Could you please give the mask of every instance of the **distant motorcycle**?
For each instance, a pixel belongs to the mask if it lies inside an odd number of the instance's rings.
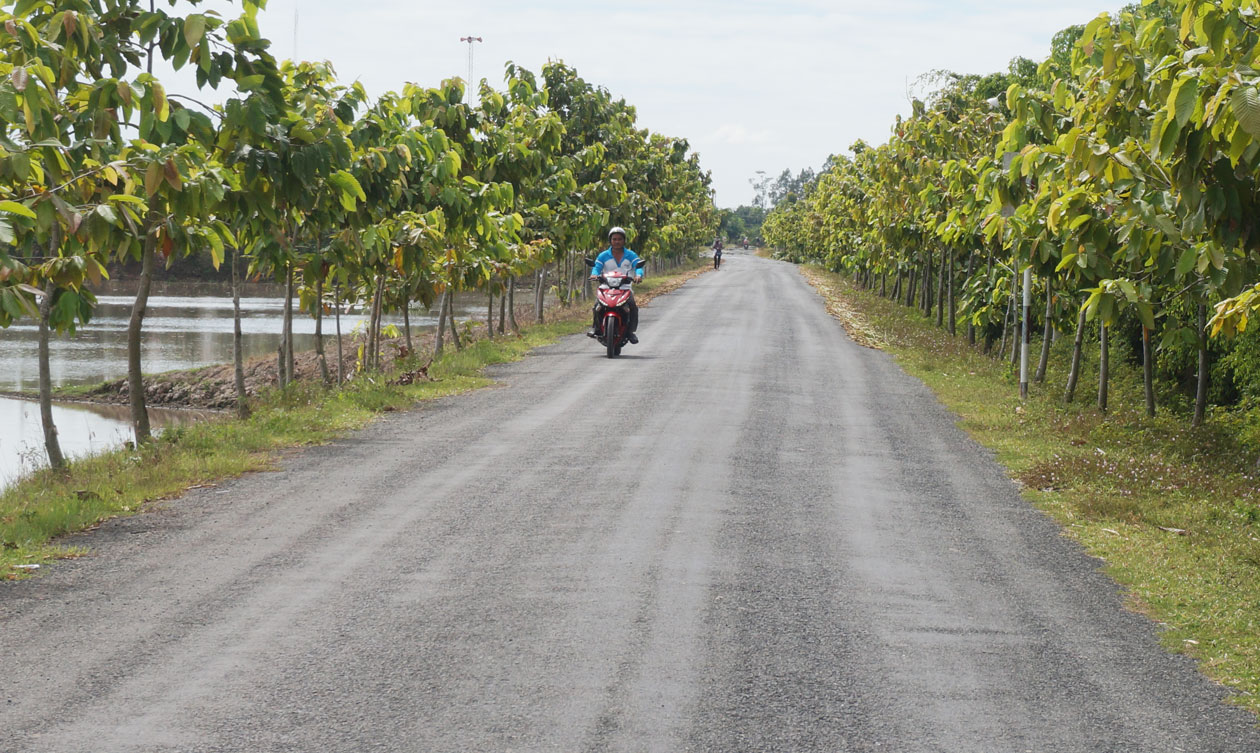
[[[597,320],[598,324],[592,336],[607,348],[607,358],[614,358],[620,355],[622,348],[628,341],[629,304],[634,278],[618,267],[604,270],[598,277],[598,287],[596,299]],[[646,260],[641,259],[636,262],[635,269],[642,269],[646,264]],[[594,266],[594,259],[585,259],[587,266]]]

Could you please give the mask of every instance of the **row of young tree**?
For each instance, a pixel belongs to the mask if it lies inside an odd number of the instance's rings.
[[[1260,302],[1260,71],[1260,4],[1254,0],[1148,0],[1056,34],[1051,56],[1039,65],[1018,58],[1007,73],[983,77],[950,75],[927,102],[914,101],[912,116],[897,119],[888,143],[874,148],[858,142],[805,188],[781,201],[765,220],[765,238],[791,259],[816,261],[853,274],[862,284],[921,309],[954,335],[961,319],[968,338],[1016,358],[1021,299],[1038,301],[1023,317],[1023,330],[1044,333],[1034,379],[1045,380],[1049,344],[1058,332],[1076,332],[1064,396],[1073,399],[1085,342],[1099,342],[1098,407],[1107,410],[1109,339],[1125,338],[1142,364],[1148,415],[1156,412],[1157,373],[1193,388],[1195,426],[1204,420],[1212,374],[1219,378],[1213,394],[1221,401],[1260,395],[1260,348],[1255,337],[1226,338],[1243,332]]]
[[[476,290],[511,300],[517,278],[533,278],[538,319],[548,284],[567,302],[577,295],[586,276],[579,259],[599,242],[610,221],[632,228],[634,246],[659,266],[677,263],[710,237],[718,224],[707,177],[686,142],[635,127],[635,109],[557,61],[545,65],[540,76],[508,63],[505,92],[482,83],[477,103],[466,103],[464,83],[454,78],[431,88],[410,84],[372,100],[361,85],[340,83],[329,63],[275,61],[257,25],[265,0],[242,0],[239,17],[197,11],[198,0],[16,0],[0,12],[0,327],[26,316],[39,321],[40,396],[48,456],[53,467],[64,464],[51,416],[50,333],[71,333],[91,319],[97,287],[111,261],[140,260],[142,270],[128,330],[128,390],[137,441],[151,438],[140,362],[142,329],[153,270],[195,253],[232,266],[234,287],[241,274],[273,278],[287,285],[280,383],[294,379],[293,315],[315,316],[324,381],[342,383],[341,357],[331,374],[322,348],[322,316],[327,304],[359,303],[371,314],[362,369],[379,366],[382,313],[435,302],[441,312],[437,348],[442,349],[454,292]],[[222,91],[217,105],[168,91],[153,73],[155,64],[194,71],[198,88]],[[241,362],[237,297],[236,379],[239,411],[248,412]]]

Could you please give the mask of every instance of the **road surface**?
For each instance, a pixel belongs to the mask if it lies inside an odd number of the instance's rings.
[[[1122,597],[1091,560],[1025,503],[988,453],[969,440],[923,385],[902,374],[887,355],[853,345],[793,267],[731,251],[722,267],[642,309],[641,342],[615,361],[584,336],[571,337],[493,372],[501,386],[391,415],[352,437],[294,455],[281,468],[203,490],[83,537],[93,556],[51,566],[43,578],[0,585],[0,751],[21,753],[407,751],[956,751],[961,752],[1260,751],[1254,717],[1224,704],[1224,692],[1198,675],[1190,661],[1161,652],[1151,623],[1122,609]]]

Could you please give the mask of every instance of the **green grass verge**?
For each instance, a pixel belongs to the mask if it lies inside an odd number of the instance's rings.
[[[906,371],[925,382],[979,443],[995,450],[998,459],[1023,486],[1025,497],[1059,521],[1069,535],[1105,562],[1108,574],[1128,590],[1130,607],[1162,624],[1161,639],[1168,649],[1197,657],[1205,674],[1237,691],[1235,702],[1260,713],[1260,502],[1255,465],[1260,449],[1244,440],[1257,418],[1244,412],[1217,411],[1203,427],[1192,429],[1187,415],[1162,410],[1154,420],[1145,417],[1140,372],[1113,352],[1108,414],[1096,411],[1097,353],[1088,354],[1074,403],[1063,401],[1071,336],[1055,344],[1045,385],[1033,385],[1026,403],[1018,399],[1018,373],[1005,361],[986,356],[960,336],[952,337],[916,311],[861,290],[845,278],[813,269],[805,271],[827,299],[838,298],[846,305],[836,315],[874,338]]]

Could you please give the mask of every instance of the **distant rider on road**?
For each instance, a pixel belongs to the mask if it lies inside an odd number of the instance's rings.
[[[597,256],[591,272],[591,279],[595,281],[604,271],[619,268],[637,282],[642,280],[642,270],[635,268],[639,258],[635,252],[625,247],[626,233],[624,229],[618,226],[611,228],[608,234],[609,247]],[[639,342],[636,333],[639,314],[634,295],[632,290],[627,305],[629,309],[627,340],[635,345]],[[597,305],[593,317],[593,327],[588,335],[594,337],[600,325]]]
[[[716,269],[720,266],[723,247],[723,245],[720,237],[716,238],[712,247],[714,252],[714,268]]]

